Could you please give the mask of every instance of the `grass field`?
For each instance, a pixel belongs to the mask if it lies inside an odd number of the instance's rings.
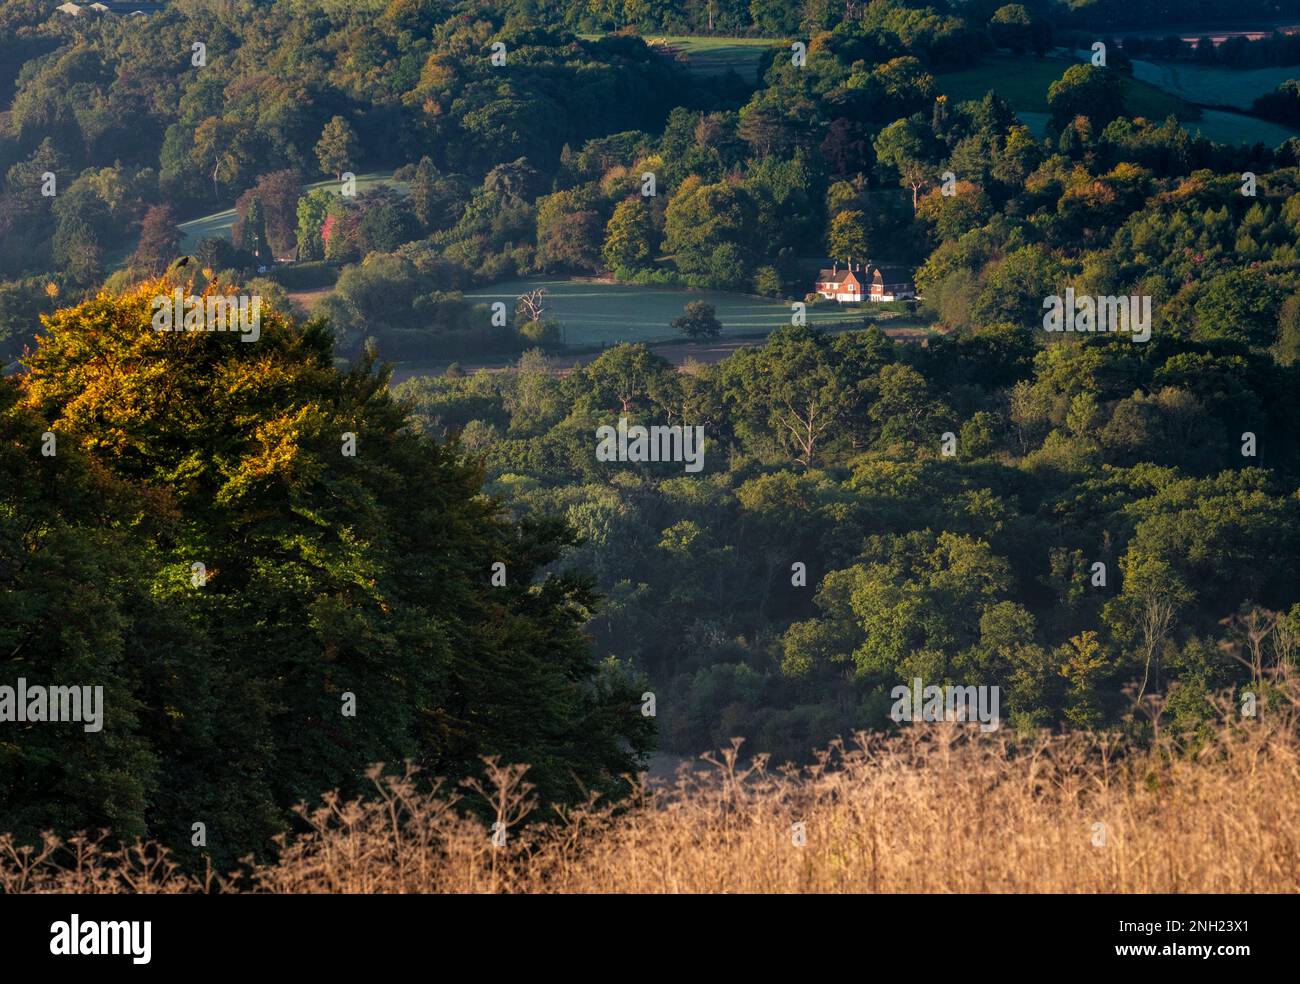
[[[564,342],[571,346],[613,345],[622,342],[648,342],[679,337],[670,326],[688,301],[702,300],[714,305],[725,336],[764,333],[790,323],[791,309],[788,303],[744,294],[674,288],[586,282],[538,277],[502,282],[466,293],[466,298],[485,303],[501,300],[512,310],[517,298],[526,291],[542,288],[546,290],[546,319],[554,318],[564,326]],[[860,319],[871,307],[830,304],[807,309],[808,324],[827,324]]]
[[[1208,139],[1220,143],[1253,145],[1259,141],[1268,147],[1275,147],[1293,137],[1300,136],[1300,131],[1275,123],[1233,112],[1203,109],[1202,119],[1184,124],[1186,129],[1192,132],[1199,132]]]
[[[982,99],[988,91],[996,91],[1019,112],[1048,114],[1047,94],[1049,86],[1063,75],[1066,69],[1077,62],[1058,57],[1031,57],[1015,58],[1005,55],[989,56],[980,65],[957,72],[939,74],[936,79],[940,89],[956,102]],[[1125,79],[1125,99],[1130,115],[1162,120],[1172,113],[1180,119],[1195,119],[1196,109],[1185,101],[1143,81]]]
[[[1221,106],[1249,110],[1258,96],[1272,91],[1282,82],[1292,78],[1300,78],[1300,66],[1267,67],[1256,69],[1231,69],[1222,67],[1134,60],[1134,77],[1157,86],[1190,102],[1208,106]]]
[[[734,71],[749,83],[757,83],[757,67],[765,49],[781,45],[781,40],[769,38],[732,38],[728,37],[647,35],[642,39],[651,46],[666,46],[674,51],[690,72],[703,76],[714,76]],[[581,36],[589,41],[601,36],[590,34]]]
[[[1272,68],[1246,71],[1135,61],[1135,78],[1125,80],[1126,115],[1161,122],[1173,113],[1187,129],[1218,143],[1243,144],[1262,143],[1272,148],[1299,134],[1293,129],[1236,112],[1203,108],[1196,104],[1249,108],[1256,96],[1274,88],[1279,81],[1297,74],[1297,68]],[[1018,59],[1003,55],[990,57],[974,68],[936,76],[940,89],[956,101],[981,99],[988,90],[996,91],[1011,104],[1035,136],[1044,137],[1049,119],[1047,89],[1073,61],[1054,57]]]
[[[179,227],[183,235],[180,249],[183,254],[192,253],[202,239],[222,235],[229,238],[235,219],[235,210],[231,208],[183,223]],[[404,192],[407,186],[403,183],[394,181],[389,174],[382,172],[372,172],[357,176],[357,192],[361,193],[380,185],[388,185]],[[304,193],[315,188],[325,188],[338,191],[340,187],[339,181],[327,179],[303,186]]]
[[[691,72],[701,75],[719,75],[733,70],[748,82],[757,82],[757,68],[764,51],[781,43],[773,39],[721,38],[694,36],[671,36],[648,40],[663,41],[674,50],[686,56],[686,66]]]

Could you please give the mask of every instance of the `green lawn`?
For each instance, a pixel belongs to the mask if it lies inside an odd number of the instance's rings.
[[[231,208],[183,223],[179,227],[183,236],[180,248],[182,254],[192,253],[202,239],[225,235],[228,239],[235,220],[235,210]],[[380,185],[389,185],[404,193],[408,185],[392,180],[391,173],[371,172],[357,176],[357,190],[359,194]],[[339,192],[341,187],[339,181],[327,179],[304,186],[303,193],[316,188],[325,188]]]
[[[688,301],[702,300],[714,305],[725,335],[762,334],[791,322],[791,304],[745,294],[675,288],[585,282],[543,277],[536,277],[502,282],[465,293],[466,298],[487,304],[501,300],[512,310],[517,298],[526,291],[544,287],[546,294],[545,318],[558,320],[564,327],[563,342],[575,346],[657,341],[679,337],[670,326]],[[807,323],[824,325],[859,320],[873,307],[831,304],[807,308]]]

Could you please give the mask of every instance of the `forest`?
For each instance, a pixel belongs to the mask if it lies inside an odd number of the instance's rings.
[[[1118,42],[1110,32],[1176,26],[1157,0],[1039,2],[699,2],[175,0],[143,22],[114,15],[63,17],[41,0],[11,0],[0,17],[0,458],[0,685],[22,678],[104,685],[104,731],[0,723],[0,829],[24,838],[95,828],[172,845],[185,865],[273,856],[275,835],[304,828],[294,804],[367,791],[374,762],[473,783],[484,755],[530,766],[544,820],[596,793],[617,803],[653,754],[685,759],[730,743],[796,763],[855,731],[894,731],[891,692],[900,682],[999,687],[1004,728],[1016,734],[1110,732],[1138,745],[1164,735],[1189,754],[1217,734],[1223,700],[1252,711],[1284,705],[1300,629],[1300,137],[1275,145],[1212,142],[1182,121],[1134,111],[1133,58],[1242,71],[1300,65],[1300,50],[1284,32],[1214,50],[1171,39]],[[767,335],[718,359],[668,360],[652,344],[611,344],[577,359],[539,296],[501,315],[465,292],[508,279],[541,275],[764,296],[783,305]],[[853,257],[912,270],[916,300],[846,309],[844,326],[808,325],[814,270]],[[186,286],[201,296],[239,289],[262,298],[260,337],[151,331],[151,299]],[[1002,58],[1059,58],[1042,126],[1031,126],[1000,92],[950,99],[943,77]],[[1073,296],[1146,298],[1151,337],[1044,332],[1044,310],[1068,288]],[[703,429],[702,464],[607,460],[596,434],[619,423]],[[703,78],[661,36],[767,38],[748,69]],[[1300,14],[1291,4],[1209,0],[1179,6],[1186,23]],[[1290,79],[1242,118],[1298,123]],[[418,371],[392,383],[393,363],[495,360],[493,369]],[[920,338],[899,338],[887,316],[905,310],[927,326]],[[694,338],[717,334],[698,306],[676,326]],[[184,228],[226,210],[229,231],[189,237]],[[201,851],[191,837],[196,821],[214,834]]]

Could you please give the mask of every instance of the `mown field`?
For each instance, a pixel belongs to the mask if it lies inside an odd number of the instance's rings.
[[[704,301],[715,306],[725,336],[764,333],[791,322],[790,304],[746,294],[677,288],[589,282],[543,277],[535,277],[500,282],[465,294],[466,298],[485,303],[504,301],[512,310],[519,295],[542,287],[546,292],[546,319],[557,319],[564,327],[563,341],[570,346],[614,345],[623,342],[647,342],[679,337],[671,327],[671,320],[681,315],[688,301]],[[860,319],[872,306],[826,304],[807,308],[807,323],[824,325]]]

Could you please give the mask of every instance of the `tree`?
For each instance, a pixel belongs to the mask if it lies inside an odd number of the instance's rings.
[[[647,266],[653,258],[653,225],[649,207],[641,197],[625,199],[617,205],[612,216],[606,226],[602,254],[604,261],[611,269],[633,271]]]
[[[599,269],[601,260],[602,226],[599,213],[594,208],[590,196],[569,191],[562,191],[539,199],[537,217],[537,266],[544,271],[563,270],[593,272]]]
[[[323,173],[333,173],[340,181],[344,171],[348,170],[357,153],[357,139],[354,131],[343,117],[334,116],[324,127],[315,149]]]
[[[694,178],[687,178],[673,196],[666,210],[665,230],[667,249],[674,254],[678,268],[687,274],[706,275],[716,286],[727,287],[748,284],[752,276],[753,256],[757,234],[757,211],[750,192],[735,184],[704,184]],[[723,246],[731,246],[726,265],[717,263],[716,255]]]
[[[833,352],[825,336],[804,326],[782,327],[769,336],[767,344],[757,349],[742,349],[723,363],[723,397],[739,418],[738,429],[748,434],[770,433],[781,448],[787,449],[794,461],[805,468],[812,468],[822,444],[837,430],[845,411],[850,391],[833,362]]]
[[[181,238],[175,211],[170,204],[150,206],[143,219],[138,247],[132,258],[132,265],[150,273],[157,273],[169,265],[178,251]]]
[[[244,206],[243,214],[239,215],[232,233],[240,248],[251,254],[260,262],[264,262],[269,251],[262,205],[260,198],[254,193],[245,198],[241,196]]]
[[[917,205],[920,190],[930,181],[936,177],[934,164],[937,147],[932,131],[922,123],[909,119],[900,119],[884,128],[876,138],[874,146],[878,162],[895,170],[902,185],[911,189],[913,208]]]
[[[649,399],[654,378],[672,371],[672,367],[666,360],[654,354],[642,343],[632,344],[622,343],[606,351],[581,371],[596,407],[602,410],[615,410],[623,414],[631,413],[635,404]]]
[[[864,262],[870,257],[870,248],[868,240],[869,224],[867,215],[864,211],[851,210],[838,213],[831,220],[827,244],[830,256],[844,262],[850,262],[855,256],[860,262]]]
[[[1067,679],[1070,690],[1065,715],[1066,719],[1073,727],[1082,729],[1095,728],[1101,723],[1103,714],[1098,697],[1098,677],[1108,662],[1095,631],[1087,630],[1067,640],[1067,644],[1060,647],[1057,652],[1060,663],[1060,674]]]
[[[683,315],[674,319],[671,324],[672,328],[694,341],[700,341],[717,337],[723,328],[716,316],[716,310],[713,305],[700,301],[686,303]]]
[[[571,541],[562,525],[546,520],[515,522],[479,488],[479,468],[448,447],[419,436],[369,360],[344,374],[336,369],[326,324],[296,325],[273,309],[261,311],[261,337],[252,345],[226,333],[152,331],[152,298],[171,289],[160,279],[118,296],[105,294],[49,317],[45,340],[17,384],[29,419],[4,429],[0,524],[19,524],[0,537],[0,654],[19,651],[33,678],[106,683],[111,727],[98,743],[79,742],[114,788],[95,782],[77,794],[124,832],[158,835],[191,859],[190,824],[198,816],[220,833],[211,850],[220,867],[269,846],[268,836],[287,828],[292,804],[336,788],[359,795],[369,763],[413,761],[451,780],[473,777],[484,754],[526,763],[544,805],[585,800],[590,790],[618,796],[625,771],[635,771],[653,723],[632,712],[643,687],[601,665],[584,643],[580,627],[596,601],[586,580],[545,570]],[[0,759],[0,783],[24,799],[0,798],[0,821],[22,808],[28,822],[58,821],[68,799],[64,769],[25,770],[20,783],[9,754]],[[20,468],[68,473],[68,481],[9,483]],[[57,494],[77,527],[58,534],[57,514],[35,500]],[[46,427],[60,435],[56,459],[33,454]],[[25,543],[51,552],[10,565],[5,552]],[[66,499],[78,472],[103,491]],[[66,590],[51,578],[43,600],[30,593],[46,573],[66,579]],[[356,435],[356,456],[339,455],[341,435]],[[50,750],[18,737],[19,746],[49,761]],[[508,571],[504,587],[490,584],[492,563]],[[56,741],[57,729],[37,729],[36,742]],[[9,534],[46,525],[43,536]],[[204,580],[191,578],[195,561],[204,564]]]
[[[998,9],[989,22],[989,33],[996,46],[1010,50],[1013,54],[1022,55],[1028,50],[1031,44],[1031,33],[1032,19],[1024,6],[1017,4],[1009,4]]]
[[[297,205],[301,192],[301,175],[293,169],[284,169],[262,176],[252,190],[259,200],[263,215],[266,239],[269,251],[275,256],[286,256],[292,253],[296,245]]]
[[[1120,77],[1111,70],[1089,64],[1076,64],[1068,68],[1060,79],[1050,84],[1048,91],[1048,103],[1052,118],[1053,129],[1060,131],[1078,116],[1086,117],[1092,124],[1095,131],[1099,131],[1124,111],[1124,88]]]
[[[337,198],[333,193],[325,189],[318,188],[299,198],[296,209],[297,225],[297,238],[300,260],[319,260],[324,258],[325,248],[322,238],[322,230],[331,206]]]

